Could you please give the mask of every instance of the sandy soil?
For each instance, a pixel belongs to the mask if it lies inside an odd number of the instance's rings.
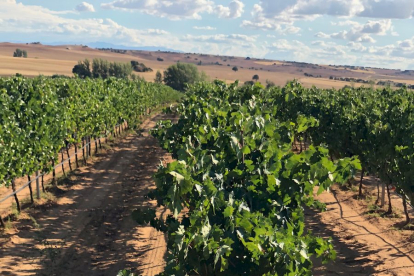
[[[67,186],[60,187],[60,195],[55,206],[48,208],[38,208],[30,211],[14,224],[12,229],[3,234],[0,239],[0,270],[2,275],[115,275],[120,269],[129,268],[140,275],[155,275],[161,271],[163,266],[163,256],[166,249],[164,236],[150,227],[138,227],[130,216],[131,212],[139,206],[155,206],[155,202],[150,202],[144,197],[153,186],[152,175],[161,158],[168,162],[169,158],[156,144],[156,140],[148,135],[148,130],[155,126],[156,120],[168,118],[160,115],[144,122],[142,135],[132,135],[123,140],[112,152],[98,157],[97,161],[90,167],[80,169],[71,178]]]
[[[68,161],[64,162],[63,166],[58,166],[55,170],[57,180],[61,177],[66,173],[70,172],[71,168],[75,169],[76,167],[75,148],[72,144],[69,149],[70,161],[70,165]],[[15,205],[15,201],[14,197],[10,197],[4,201],[0,203],[0,215],[3,217],[9,215],[12,210],[16,208]],[[28,199],[30,196],[30,190],[28,186],[16,194],[23,208],[28,201]],[[28,177],[23,177],[15,179],[16,190],[28,183]],[[11,187],[2,186],[0,189],[0,199],[1,199],[13,192]],[[78,146],[78,161],[79,166],[83,166],[83,152],[88,156],[88,152],[80,150],[82,146],[80,143]],[[60,151],[56,165],[65,160],[68,160],[67,151],[63,149],[63,159]],[[43,176],[43,180],[46,185],[52,181],[52,172]],[[96,149],[95,143],[92,141],[91,146],[90,144],[92,157],[95,155]],[[36,182],[34,181],[32,183],[33,195],[36,199]],[[105,141],[110,138],[108,136],[107,139],[103,138],[100,138],[102,145],[105,145]],[[33,180],[37,177],[35,174],[31,175],[31,180]],[[41,178],[39,178],[39,184],[41,190]],[[122,125],[121,127],[122,131],[126,125]],[[87,160],[88,163],[92,160]],[[98,150],[100,150],[98,144]]]
[[[165,236],[150,227],[137,226],[130,215],[133,210],[142,206],[155,206],[155,202],[147,200],[145,196],[149,190],[154,188],[152,175],[160,161],[171,162],[171,157],[158,147],[155,139],[149,136],[148,131],[160,119],[167,119],[167,115],[158,115],[144,122],[142,134],[130,135],[110,152],[99,155],[89,167],[82,168],[70,177],[65,186],[60,186],[54,194],[58,194],[57,204],[40,206],[23,214],[11,229],[0,235],[0,275],[115,275],[119,269],[127,268],[141,275],[155,275],[162,271],[164,264],[163,257],[166,250]],[[367,208],[373,204],[376,180],[369,177],[364,180],[365,199],[359,201],[355,196],[356,192],[334,186],[331,193],[326,192],[318,196],[319,200],[327,204],[327,212],[320,213],[306,209],[306,221],[308,226],[317,236],[332,237],[338,256],[336,262],[325,265],[315,262],[314,275],[330,276],[339,275],[401,275],[406,276],[414,275],[414,248],[412,242],[412,231],[397,229],[398,223],[403,221],[403,217],[381,218],[381,211],[371,214],[367,213]],[[397,215],[401,213],[400,199],[394,195],[392,199]],[[164,215],[165,210],[160,208],[157,214]]]
[[[317,266],[314,270],[314,275],[382,275],[405,276],[414,275],[414,251],[413,238],[414,232],[409,230],[400,230],[399,226],[404,219],[402,215],[402,201],[394,192],[391,198],[397,217],[382,217],[378,214],[384,214],[386,210],[380,210],[372,214],[367,211],[369,206],[375,205],[377,179],[368,177],[364,182],[365,197],[358,201],[357,192],[336,186],[329,192],[325,192],[316,198],[327,205],[327,212],[320,213],[310,210],[306,210],[308,226],[318,235],[324,237],[333,237],[333,241],[338,254],[337,260],[332,264]],[[410,208],[411,218],[414,214],[414,210]]]

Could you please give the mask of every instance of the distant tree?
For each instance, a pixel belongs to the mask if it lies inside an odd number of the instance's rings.
[[[235,66],[231,69],[236,72],[238,71],[238,67],[236,66]]]
[[[158,70],[156,73],[156,75],[154,81],[156,83],[157,83],[161,84],[163,80],[162,79],[162,75],[160,71]]]
[[[245,85],[249,85],[250,86],[254,85],[254,82],[252,81],[247,81],[243,84]]]
[[[157,61],[161,61],[161,62],[165,60],[163,59],[159,57],[158,56]]]
[[[200,73],[195,65],[191,64],[182,63],[178,63],[170,66],[164,71],[164,77],[163,79],[165,84],[179,91],[184,91],[187,84],[193,84],[201,81],[205,81],[207,78],[204,72]]]
[[[132,73],[132,67],[130,63],[125,63],[109,62],[105,60],[101,59],[94,59],[92,63],[92,76],[95,78],[100,78],[105,79],[109,77],[126,78],[128,78]]]
[[[139,72],[152,72],[153,70],[145,65],[144,63],[140,63],[136,61],[131,61],[131,65],[134,71]]]
[[[101,59],[93,59],[92,64],[92,74],[93,78],[100,78],[105,79],[109,77],[110,76],[109,69],[109,62],[105,60]],[[114,70],[114,68],[111,69]]]
[[[259,79],[259,77],[256,73],[252,78],[253,80],[257,82]]]
[[[13,54],[13,57],[22,57],[27,58],[28,54],[27,56],[27,52],[26,50],[22,50],[18,48],[17,48]]]
[[[77,76],[81,78],[92,77],[92,74],[90,68],[90,63],[88,59],[83,60],[85,61],[79,61],[77,65],[75,65],[72,71],[72,73],[76,74]]]
[[[96,78],[100,78],[105,79],[111,77],[124,78],[128,78],[132,73],[132,67],[130,63],[126,63],[108,62],[107,60],[99,59],[94,59],[91,65],[88,59],[83,60],[85,61],[79,61],[77,65],[75,65],[72,71],[73,73],[78,75],[81,78],[91,77]]]
[[[59,78],[64,79],[70,79],[70,77],[65,75],[59,74],[55,74],[50,77],[53,79]]]
[[[250,60],[251,58],[250,57],[246,57],[246,60]]]
[[[266,88],[268,89],[275,86],[275,83],[273,81],[267,80],[266,81]]]

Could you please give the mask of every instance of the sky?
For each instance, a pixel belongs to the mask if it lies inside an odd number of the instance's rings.
[[[324,64],[353,65],[402,69],[414,69],[414,0],[89,0],[85,2],[73,0],[0,0],[0,42],[31,42],[38,41],[42,43],[83,44],[102,42],[133,47],[148,46],[163,47],[193,53],[202,53],[296,61]]]

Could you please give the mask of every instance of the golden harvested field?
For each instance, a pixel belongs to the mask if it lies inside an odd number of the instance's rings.
[[[141,73],[135,73],[150,81],[154,79],[157,70],[163,71],[169,66],[179,61],[196,64],[200,70],[204,71],[212,79],[220,79],[230,83],[239,80],[243,83],[252,79],[253,75],[259,75],[259,81],[264,83],[268,80],[272,81],[277,85],[283,86],[289,81],[296,79],[302,82],[304,86],[309,87],[314,85],[321,88],[340,88],[346,85],[351,85],[350,82],[330,80],[329,76],[348,78],[360,78],[366,80],[392,80],[398,82],[405,82],[409,84],[414,84],[414,73],[404,74],[397,70],[379,69],[370,68],[365,70],[347,68],[342,66],[336,67],[312,64],[251,59],[240,57],[220,56],[189,53],[154,52],[144,51],[127,51],[123,54],[109,51],[103,51],[78,45],[67,45],[55,46],[24,44],[0,43],[0,76],[7,76],[20,73],[26,76],[48,75],[59,74],[72,76],[72,69],[78,60],[100,58],[111,61],[123,62],[138,61],[153,69],[153,72]],[[28,51],[28,58],[16,58],[12,57],[16,48]],[[237,73],[231,69],[235,66],[239,67]],[[362,84],[355,83],[355,87]],[[162,58],[163,62],[156,59]],[[307,77],[311,75],[316,77]]]

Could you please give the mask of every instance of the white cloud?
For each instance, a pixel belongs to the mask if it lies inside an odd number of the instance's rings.
[[[219,5],[215,7],[215,12],[218,14],[219,18],[237,18],[241,17],[244,12],[244,5],[241,1],[237,0],[233,0],[229,5],[229,7],[224,7],[223,5]]]
[[[392,26],[391,20],[383,20],[379,21],[369,21],[364,25],[362,26],[361,33],[369,33],[379,35],[386,35],[387,32],[391,30]],[[359,25],[358,27],[355,28],[359,28]]]
[[[315,37],[322,38],[326,38],[324,39],[329,38],[330,38],[330,35],[327,34],[322,32],[319,32],[315,34]]]
[[[281,34],[285,34],[298,33],[301,29],[298,27],[293,26],[293,21],[290,19],[283,16],[279,16],[275,18],[267,18],[265,10],[262,6],[255,4],[252,13],[253,20],[243,20],[241,26],[247,28],[262,30],[271,31],[276,31]],[[281,0],[275,0],[277,2]]]
[[[324,15],[328,15],[338,17],[361,17],[389,19],[400,18],[411,18],[414,14],[414,0],[260,0],[259,3],[254,5],[252,13],[252,19],[244,21],[242,26],[252,28],[268,30],[280,29],[282,25],[288,24],[292,25],[295,21],[302,20],[313,20]],[[350,24],[352,21],[348,21]]]
[[[292,1],[297,3],[293,6],[290,12],[294,14],[311,15],[320,15],[343,16],[350,16],[357,13],[362,11],[364,7],[362,5],[360,0],[313,0],[309,1],[303,0],[297,1]]]
[[[152,15],[160,17],[164,17],[172,20],[191,19],[201,19],[201,13],[211,13],[213,10],[214,2],[207,0],[177,0],[173,1],[155,0],[116,0],[109,3],[100,4],[102,8],[111,9],[119,9],[127,11],[140,11]]]
[[[255,42],[257,37],[258,36],[251,36],[240,34],[228,34],[230,35],[222,34],[219,34],[215,35],[199,35],[201,36],[186,35],[183,40],[188,40],[202,42],[226,43],[229,42],[233,41],[244,42]]]
[[[2,2],[0,11],[1,27],[0,34],[8,36],[10,34],[23,36],[28,40],[47,42],[60,41],[79,43],[86,44],[97,41],[102,42],[114,43],[127,46],[163,46],[168,45],[169,48],[181,50],[188,52],[197,52],[209,54],[236,55],[245,56],[247,52],[251,56],[262,57],[269,51],[262,43],[257,43],[257,36],[238,34],[223,34],[207,36],[178,36],[159,29],[134,29],[123,26],[111,19],[103,19],[99,18],[87,19],[75,19],[63,17],[51,10],[38,6],[21,4],[14,1],[7,0],[7,2]]]
[[[393,28],[391,20],[387,19],[385,20],[373,21],[369,21],[364,24],[360,24],[354,21],[344,21],[331,24],[338,26],[352,26],[351,30],[344,30],[336,33],[330,34],[326,34],[322,32],[315,33],[315,37],[322,38],[330,38],[346,40],[355,42],[370,43],[374,43],[377,41],[370,35],[385,35],[390,32],[392,32]]]
[[[76,6],[75,10],[79,12],[95,12],[94,6],[93,5],[86,2],[82,2],[82,3]]]
[[[233,0],[228,7],[221,5],[216,5],[212,0],[176,0],[172,1],[162,0],[116,0],[112,2],[101,4],[101,7],[107,9],[117,9],[127,11],[138,11],[152,15],[167,18],[172,20],[193,19],[202,19],[201,14],[206,13],[216,13],[219,18],[240,18],[244,12],[244,3],[239,0]]]
[[[404,19],[413,17],[414,7],[414,1],[410,0],[361,0],[364,7],[364,10],[357,15],[363,17],[379,18],[400,19]]]
[[[216,30],[216,28],[209,26],[193,26],[193,29],[200,30]]]
[[[58,41],[74,41],[86,43],[99,41],[112,43],[116,41],[125,45],[137,46],[160,45],[167,45],[176,46],[180,44],[179,39],[163,30],[155,29],[146,29],[142,30],[129,28],[123,26],[110,19],[102,19],[98,18],[88,19],[78,19],[66,18],[61,16],[55,12],[39,6],[25,5],[16,2],[12,0],[8,0],[7,2],[3,2],[0,11],[0,17],[2,21],[1,33],[23,33],[27,36],[31,34],[39,38],[38,39],[51,37]]]

